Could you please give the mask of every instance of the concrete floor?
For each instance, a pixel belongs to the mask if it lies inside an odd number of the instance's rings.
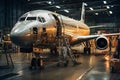
[[[70,62],[68,66],[69,67],[65,67],[61,65],[60,67],[57,67],[56,64],[49,66],[47,65],[44,70],[36,69],[32,69],[34,70],[29,69],[31,57],[31,54],[13,53],[15,54],[11,54],[11,55],[13,59],[14,64],[14,68],[4,68],[0,67],[0,80],[120,80],[120,73],[110,73],[110,68],[109,61],[105,61],[102,55],[101,56],[87,55],[80,55],[80,57],[78,59],[79,62],[81,62],[81,64],[74,66],[73,65],[71,61]],[[0,65],[2,65],[6,63],[4,54],[0,59]]]

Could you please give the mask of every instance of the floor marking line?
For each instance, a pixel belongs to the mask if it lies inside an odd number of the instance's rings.
[[[94,66],[91,67],[87,70],[80,76],[75,80],[82,80],[82,79],[89,71],[93,69]]]

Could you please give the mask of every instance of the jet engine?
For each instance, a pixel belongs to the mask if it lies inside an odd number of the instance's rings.
[[[107,48],[108,46],[108,41],[107,37],[103,36],[101,36],[97,38],[96,41],[96,46],[98,49],[103,50]]]

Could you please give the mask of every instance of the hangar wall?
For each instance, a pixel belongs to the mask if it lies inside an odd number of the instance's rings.
[[[0,29],[7,29],[5,28],[9,29],[7,28],[11,29],[18,19],[25,11],[25,6],[27,6],[22,4],[25,4],[25,1],[19,0],[1,0],[0,3]]]
[[[42,9],[47,6],[37,5],[30,5],[28,1],[29,0],[1,0],[0,3],[0,29],[4,29],[8,28],[10,31],[11,29],[14,25],[20,16],[26,12],[30,10],[38,9]],[[91,13],[86,13],[86,20],[87,24],[91,26],[92,25],[98,25],[98,23],[115,23],[115,25],[114,27],[113,25],[114,31],[111,29],[108,30],[112,30],[114,32],[117,31],[120,24],[119,21],[120,23],[120,18],[119,14],[120,14],[117,10],[116,12],[117,8],[116,10],[112,10],[116,13],[112,13],[114,14],[109,16],[107,15],[105,15],[103,19],[103,17],[100,17],[104,15],[94,16],[96,15],[91,15]],[[72,15],[70,12],[69,14],[71,14],[71,17],[78,20],[80,19],[80,13],[82,12],[77,11],[73,13],[78,13],[75,15]],[[54,8],[49,8],[48,7],[48,11],[49,9],[53,11],[54,11]],[[63,12],[62,14],[64,15],[64,14],[68,15],[67,13]],[[107,29],[109,28],[105,28]]]

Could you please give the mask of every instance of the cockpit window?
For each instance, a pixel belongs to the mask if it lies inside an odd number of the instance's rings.
[[[45,17],[38,17],[38,20],[43,23],[47,21],[43,18]]]
[[[36,20],[36,17],[27,17],[27,20]]]
[[[26,17],[22,17],[18,20],[20,21],[24,21]]]

